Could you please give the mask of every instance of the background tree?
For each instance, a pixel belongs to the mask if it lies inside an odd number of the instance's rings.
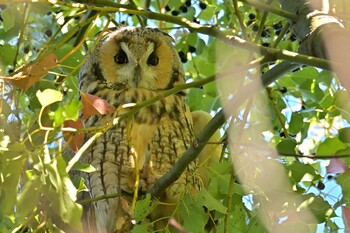
[[[349,95],[345,88],[348,87],[350,5],[345,1],[285,1],[234,0],[230,1],[120,1],[99,0],[80,3],[70,1],[6,1],[1,5],[0,40],[0,173],[0,232],[64,231],[69,232],[81,231],[81,203],[95,200],[76,201],[77,194],[85,189],[80,177],[72,175],[71,170],[94,171],[91,166],[80,163],[79,159],[85,148],[106,129],[94,128],[95,136],[84,145],[81,139],[85,130],[73,122],[78,119],[82,106],[79,96],[76,76],[88,53],[88,48],[93,47],[108,27],[125,25],[157,27],[173,36],[186,72],[188,83],[179,89],[188,89],[188,103],[192,110],[204,110],[215,116],[198,136],[198,142],[191,147],[168,174],[161,178],[150,194],[156,198],[176,178],[191,160],[195,159],[216,129],[220,128],[221,139],[212,143],[220,143],[224,146],[220,162],[203,167],[208,172],[209,186],[194,197],[185,196],[178,205],[179,214],[185,219],[181,227],[192,232],[200,232],[211,217],[213,229],[219,232],[305,232],[349,230],[349,136]],[[135,215],[136,225],[133,232],[145,232],[150,224],[146,218],[152,207],[150,196],[136,204]],[[64,153],[68,144],[77,152],[72,157]],[[76,136],[66,144],[63,139],[72,134]],[[157,100],[153,99],[136,107],[140,108]],[[102,111],[90,105],[89,111]],[[173,95],[179,88],[167,92]]]

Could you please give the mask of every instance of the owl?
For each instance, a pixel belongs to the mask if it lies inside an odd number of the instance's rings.
[[[89,190],[87,197],[92,198],[117,194],[112,198],[105,198],[85,206],[83,220],[84,232],[129,232],[132,227],[132,204],[136,192],[140,195],[150,190],[158,178],[166,173],[183,153],[191,146],[195,139],[191,114],[185,102],[185,93],[179,91],[177,94],[165,97],[148,106],[143,108],[131,117],[120,120],[92,144],[82,157],[83,162],[91,164],[97,171],[83,174],[86,185]],[[129,110],[128,106],[140,103],[153,97],[161,95],[165,91],[185,82],[182,64],[175,48],[171,37],[157,29],[130,27],[120,27],[106,34],[91,51],[89,56],[79,72],[79,86],[81,92],[93,95],[105,100],[117,109],[116,117]],[[161,202],[175,204],[185,192],[198,189],[198,181],[195,175],[196,163],[192,162],[179,179],[168,188],[160,199]],[[98,116],[94,115],[84,121],[84,127],[91,128],[112,122],[112,116]],[[163,210],[168,208],[160,208],[151,215],[152,221],[164,217]]]

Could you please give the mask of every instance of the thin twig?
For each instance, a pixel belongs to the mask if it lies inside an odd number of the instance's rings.
[[[259,0],[238,0],[240,1],[253,6],[264,11],[268,11],[269,12],[280,16],[291,20],[296,21],[298,20],[298,16],[294,14],[287,11],[285,11],[279,8],[275,8],[268,5]]]
[[[138,15],[151,19],[163,21],[180,25],[186,27],[188,30],[199,33],[214,37],[224,42],[243,49],[261,54],[277,60],[286,60],[292,63],[302,64],[317,67],[323,69],[331,70],[331,67],[335,65],[330,63],[328,60],[317,58],[318,57],[309,56],[286,50],[282,50],[273,48],[269,48],[250,42],[248,42],[236,36],[228,35],[221,31],[215,26],[200,25],[185,18],[162,14],[150,11],[135,9],[128,5],[119,4],[105,0],[97,0],[93,3],[97,5],[90,5],[78,3],[72,3],[59,1],[55,1],[54,3],[74,8],[97,10],[103,12],[121,12]],[[270,8],[266,8],[267,12]],[[104,3],[103,7],[100,6]]]
[[[345,158],[350,158],[350,154],[342,154],[336,155],[338,154],[328,155],[308,155],[302,154],[290,153],[280,152],[282,153],[276,152],[279,153],[279,156],[284,157],[291,157],[304,158],[315,159],[326,160],[330,159]]]

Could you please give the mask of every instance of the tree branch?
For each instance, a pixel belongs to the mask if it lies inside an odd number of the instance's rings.
[[[226,104],[213,118],[206,126],[197,137],[196,144],[193,145],[186,151],[183,154],[169,171],[164,175],[157,180],[154,186],[150,191],[151,196],[154,198],[159,198],[169,186],[179,178],[189,164],[195,160],[209,139],[224,123],[226,121],[225,114],[235,115],[237,110],[244,101],[253,96],[257,91],[262,89],[266,87],[276,80],[277,78],[282,76],[291,69],[295,68],[296,66],[287,62],[283,64],[277,65],[272,69],[262,75],[262,80],[256,79],[243,87],[237,91],[233,99]]]
[[[179,178],[189,164],[197,158],[199,154],[210,138],[216,131],[225,121],[223,109],[218,113],[214,117],[205,127],[197,137],[197,141],[186,151],[183,154],[169,171],[157,180],[154,186],[150,191],[151,196],[154,198],[159,198],[168,187]]]
[[[81,4],[58,1],[54,1],[53,3],[68,6],[68,7],[95,10],[103,12],[121,12],[129,14],[139,15],[151,19],[177,24],[185,27],[191,31],[214,37],[226,43],[240,48],[267,56],[275,60],[286,60],[292,63],[303,64],[320,68],[330,70],[332,65],[327,60],[311,56],[304,55],[291,51],[265,47],[242,39],[236,36],[226,34],[221,31],[215,26],[209,25],[211,26],[197,24],[185,18],[163,14],[141,9],[135,9],[129,5],[118,4],[108,0],[96,0],[93,5],[87,4]]]
[[[261,2],[263,1],[253,0],[238,0],[240,1],[255,7],[261,10],[275,14],[285,18],[288,19],[295,21],[299,18],[298,17],[297,15],[287,11],[277,8],[271,7],[271,6],[264,3]]]
[[[279,156],[284,157],[293,157],[302,158],[317,159],[324,160],[340,158],[350,158],[350,154],[343,154],[335,155],[337,154],[329,155],[307,155],[303,154],[289,153],[282,153],[276,152],[279,153]]]

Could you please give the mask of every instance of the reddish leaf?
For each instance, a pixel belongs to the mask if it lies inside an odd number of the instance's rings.
[[[85,93],[81,93],[82,98],[82,102],[83,108],[82,107],[83,118],[86,119],[91,116],[94,115],[103,115],[112,113],[117,109],[112,105],[110,104],[105,100],[93,95]]]
[[[329,164],[326,168],[327,173],[334,173],[336,174],[343,173],[349,170],[348,166],[347,165],[343,160],[336,158],[335,159],[331,159]]]
[[[63,134],[65,141],[68,142],[69,146],[75,153],[82,147],[84,139],[84,134],[80,132],[76,133],[77,132],[70,132],[64,131]],[[76,120],[78,121],[68,120],[64,122],[64,127],[68,127],[73,128],[78,130],[82,128],[83,128],[83,124],[81,120],[80,119]]]
[[[342,217],[345,225],[345,229],[350,229],[350,208],[346,206],[342,206]],[[347,230],[346,233],[349,233],[350,231],[350,230]]]
[[[10,82],[12,85],[25,91],[34,84],[38,81],[45,75],[46,75],[51,68],[57,66],[58,62],[57,57],[53,54],[49,54],[39,62],[27,68],[26,71],[18,73],[11,78]]]

